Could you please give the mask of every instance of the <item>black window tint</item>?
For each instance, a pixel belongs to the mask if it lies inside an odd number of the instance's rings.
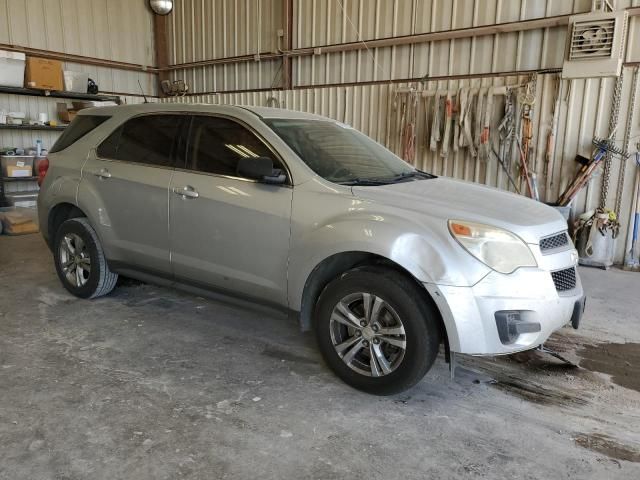
[[[236,167],[239,159],[245,157],[268,157],[273,160],[275,168],[282,168],[280,161],[275,157],[266,145],[262,142],[251,132],[241,125],[229,119],[203,116],[196,116],[193,120],[189,145],[189,155],[188,168],[194,170],[210,173],[237,176]]]
[[[65,149],[110,118],[109,116],[87,115],[78,115],[64,131],[50,150],[51,154]]]
[[[98,148],[98,153],[100,157],[159,166],[171,166],[171,160],[174,146],[176,142],[182,117],[178,115],[147,115],[133,118],[111,134]]]
[[[97,149],[97,153],[98,157],[111,159],[115,159],[117,154],[117,149],[122,131],[122,127],[119,127],[106,139],[99,145]]]

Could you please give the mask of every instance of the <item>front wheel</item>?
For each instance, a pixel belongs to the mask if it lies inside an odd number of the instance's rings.
[[[115,286],[118,275],[110,271],[100,242],[94,229],[86,218],[74,218],[66,221],[60,226],[56,233],[54,243],[54,257],[57,274],[64,287],[75,296],[82,298],[95,298],[109,293]]]
[[[424,297],[425,293],[413,280],[394,270],[377,267],[365,267],[351,270],[329,284],[322,293],[317,304],[315,319],[316,336],[324,359],[336,374],[348,384],[360,390],[379,395],[387,395],[401,392],[411,387],[421,380],[433,364],[439,348],[440,332],[436,310]]]

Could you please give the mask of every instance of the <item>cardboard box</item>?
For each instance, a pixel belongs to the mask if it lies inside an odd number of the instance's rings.
[[[57,60],[53,60],[36,57],[27,57],[26,63],[25,82],[25,87],[35,89],[61,91],[64,89],[63,85],[62,62]]]
[[[32,166],[15,166],[11,165],[6,167],[7,177],[32,177]]]

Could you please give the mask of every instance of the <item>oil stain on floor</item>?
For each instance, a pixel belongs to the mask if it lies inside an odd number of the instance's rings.
[[[585,369],[610,375],[613,382],[620,386],[635,390],[640,392],[640,373],[640,344],[636,343],[602,343],[595,345],[587,345],[576,353],[581,357],[580,366]]]
[[[606,435],[597,433],[591,434],[578,434],[574,439],[575,443],[580,446],[614,459],[640,463],[640,451],[629,446],[620,443],[614,439]]]

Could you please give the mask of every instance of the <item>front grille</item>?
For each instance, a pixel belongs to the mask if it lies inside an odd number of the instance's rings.
[[[543,253],[549,250],[553,250],[568,245],[569,241],[568,236],[566,232],[564,232],[548,237],[544,238],[540,240],[540,248]]]
[[[557,291],[561,292],[571,290],[576,287],[576,271],[574,267],[572,267],[567,269],[551,272],[551,275]]]

